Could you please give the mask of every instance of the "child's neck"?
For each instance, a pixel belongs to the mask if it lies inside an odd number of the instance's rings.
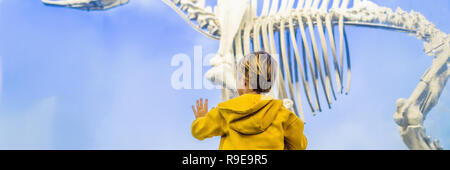
[[[243,94],[260,94],[254,91],[249,91]]]

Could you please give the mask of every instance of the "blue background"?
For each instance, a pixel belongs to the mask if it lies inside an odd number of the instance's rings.
[[[212,107],[220,102],[220,90],[195,89],[176,90],[171,87],[171,75],[178,68],[170,65],[172,56],[181,52],[193,58],[195,45],[202,45],[203,54],[214,53],[218,50],[218,41],[207,38],[194,30],[166,5],[158,0],[130,0],[130,4],[106,11],[89,12],[71,9],[45,6],[38,0],[3,0],[0,4],[0,70],[2,81],[0,93],[0,149],[218,149],[220,137],[198,141],[191,136],[190,127],[194,117],[190,107],[198,97],[208,98]],[[424,54],[422,41],[402,33],[365,28],[347,27],[352,58],[352,81],[349,95],[339,95],[331,110],[327,109],[313,117],[307,110],[305,132],[308,139],[308,149],[407,149],[402,141],[393,118],[396,100],[401,97],[407,98],[416,86],[421,76],[430,65],[433,58]],[[445,32],[450,33],[449,12],[450,2],[446,0],[376,0],[376,4],[394,9],[398,6],[407,11],[414,10],[420,12]],[[429,114],[425,124],[428,135],[439,138],[446,149],[450,144],[450,96],[448,86],[442,93],[440,102]],[[210,67],[204,67],[204,72]]]

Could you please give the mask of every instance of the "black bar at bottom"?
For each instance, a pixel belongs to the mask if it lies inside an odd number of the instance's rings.
[[[296,169],[304,169],[303,166],[321,166],[325,165],[330,166],[362,165],[366,168],[374,166],[386,166],[390,167],[406,161],[410,164],[423,163],[427,162],[440,163],[434,159],[435,157],[448,158],[450,155],[450,151],[407,151],[409,150],[395,151],[391,150],[387,151],[371,151],[346,151],[342,150],[336,151],[319,150],[315,151],[310,150],[302,151],[234,151],[186,150],[120,150],[116,151],[112,150],[56,150],[34,151],[22,151],[0,151],[3,158],[0,159],[3,164],[18,161],[15,166],[28,165],[33,165],[45,163],[53,163],[58,165],[58,167],[64,168],[77,166],[82,167],[90,167],[91,164],[119,167],[139,166],[145,169],[152,169],[155,167],[164,167],[155,169],[180,168],[192,168],[196,169],[203,168],[264,168],[293,167]]]

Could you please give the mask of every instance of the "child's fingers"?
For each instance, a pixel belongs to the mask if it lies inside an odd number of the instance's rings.
[[[195,114],[196,112],[195,107],[192,105],[192,109]]]
[[[200,107],[203,108],[203,100],[204,99],[200,98]]]
[[[199,100],[196,101],[197,106],[197,110],[199,107]]]
[[[195,109],[195,108],[192,104],[192,109],[196,118],[198,117],[197,112]]]
[[[208,107],[208,99],[206,97],[205,101],[205,105],[204,108],[207,109]]]

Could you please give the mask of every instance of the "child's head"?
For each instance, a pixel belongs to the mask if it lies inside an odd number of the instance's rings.
[[[238,90],[239,95],[247,93],[257,93],[259,94],[269,92],[271,89],[276,77],[277,63],[269,54],[263,51],[258,51],[260,52],[255,52],[247,55],[242,58],[237,64],[237,76],[236,86]]]

